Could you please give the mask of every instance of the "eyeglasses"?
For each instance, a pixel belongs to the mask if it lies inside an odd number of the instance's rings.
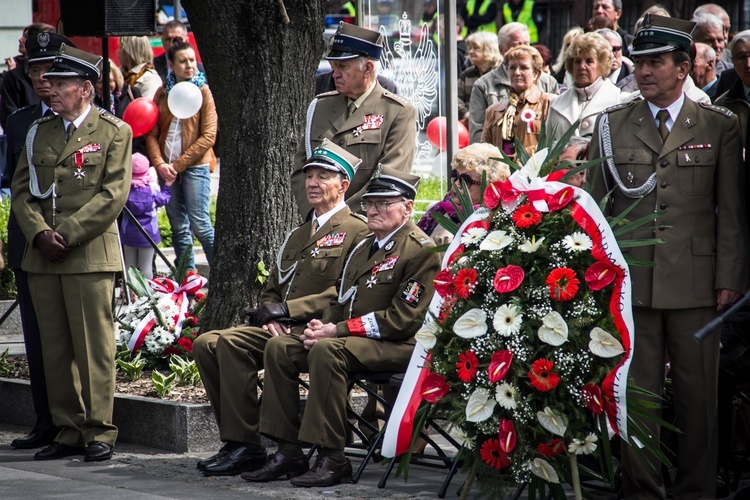
[[[468,173],[464,173],[459,175],[457,170],[452,170],[450,174],[451,182],[454,184],[458,183],[459,180],[463,181],[466,185],[468,187],[481,184],[481,182],[473,179]]]
[[[622,49],[622,47],[620,46],[612,46],[612,51],[615,52],[620,52]]]
[[[42,75],[51,69],[51,65],[45,65],[43,66],[37,66],[29,68],[28,73],[30,77],[38,77]]]
[[[361,208],[364,212],[368,212],[373,206],[380,213],[387,211],[390,206],[395,204],[404,202],[406,200],[400,200],[396,201],[378,201],[374,202],[366,201],[362,201],[360,204]]]

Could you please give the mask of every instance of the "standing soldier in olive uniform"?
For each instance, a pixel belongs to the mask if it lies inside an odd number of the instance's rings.
[[[383,174],[372,179],[362,201],[362,209],[367,215],[369,228],[373,233],[354,249],[344,268],[337,301],[319,319],[311,320],[302,335],[274,337],[266,344],[265,363],[265,387],[260,428],[262,433],[279,441],[279,449],[262,469],[241,474],[247,481],[268,481],[301,474],[290,482],[296,487],[331,486],[352,476],[351,462],[343,455],[347,434],[346,400],[348,375],[353,372],[370,371],[399,371],[405,369],[414,347],[414,335],[421,325],[433,292],[432,282],[440,267],[440,261],[431,239],[411,222],[419,177],[384,167]],[[302,422],[298,420],[299,408],[298,376],[301,371],[310,373],[310,390]],[[320,445],[321,453],[310,471],[299,442]]]
[[[115,380],[115,343],[111,304],[115,272],[122,270],[116,220],[126,201],[131,180],[131,128],[119,119],[93,106],[94,86],[99,78],[102,58],[62,44],[50,70],[45,75],[51,84],[50,103],[57,116],[43,117],[29,129],[26,145],[12,182],[12,206],[27,242],[22,269],[28,273],[29,287],[40,328],[49,401],[54,424],[61,429],[53,442],[33,456],[38,460],[56,459],[74,455],[85,455],[85,462],[110,459],[118,430],[112,423]]]
[[[378,164],[409,173],[412,167],[416,143],[416,108],[402,97],[383,89],[377,81],[377,67],[383,45],[380,33],[342,22],[333,40],[331,50],[326,58],[331,62],[336,90],[318,95],[308,107],[304,142],[300,144],[295,159],[295,169],[291,177],[292,188],[301,217],[305,219],[310,215],[311,207],[306,198],[304,186],[305,177],[302,171],[306,160],[323,139],[327,139],[363,160],[345,196],[348,206],[354,211],[358,210],[362,194]]]
[[[307,200],[314,209],[313,218],[290,232],[278,253],[276,268],[261,298],[261,306],[250,313],[249,324],[226,330],[207,332],[198,337],[193,346],[193,353],[218,423],[221,439],[227,443],[217,454],[197,464],[206,476],[233,475],[259,468],[265,464],[266,456],[258,429],[258,370],[263,369],[263,354],[266,343],[274,336],[291,334],[301,335],[308,321],[321,316],[336,294],[336,286],[349,251],[367,235],[367,226],[363,216],[352,213],[344,201],[344,195],[361,161],[325,139],[320,147],[316,148],[305,166]]]
[[[631,374],[637,386],[662,395],[665,369],[665,351],[669,353],[674,394],[673,401],[679,433],[675,498],[714,498],[717,451],[717,384],[719,353],[719,334],[714,334],[699,344],[691,336],[716,316],[717,312],[737,300],[747,287],[747,233],[743,167],[740,133],[736,117],[726,109],[693,102],[682,92],[690,67],[689,50],[694,23],[677,19],[656,16],[646,17],[635,38],[632,52],[637,83],[645,100],[610,108],[599,117],[591,144],[590,158],[613,157],[593,172],[592,193],[598,200],[614,189],[606,211],[612,215],[622,214],[640,197],[640,202],[627,216],[633,221],[659,210],[666,211],[651,225],[633,233],[635,239],[664,238],[665,244],[631,249],[630,256],[655,263],[655,267],[631,266],[633,313],[635,328]],[[639,452],[626,446],[623,451],[625,498],[666,498],[660,466],[652,457],[650,466]],[[659,428],[651,422],[641,422],[658,444]]]

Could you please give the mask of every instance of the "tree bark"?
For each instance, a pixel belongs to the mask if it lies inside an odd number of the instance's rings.
[[[215,256],[211,267],[208,300],[203,322],[203,330],[226,328],[244,319],[243,307],[256,303],[263,286],[255,283],[258,262],[263,261],[269,270],[274,267],[277,251],[286,233],[298,222],[296,206],[290,188],[289,179],[297,146],[303,137],[306,108],[313,96],[313,80],[323,49],[324,0],[183,0],[206,70],[208,82],[216,102],[221,140],[221,165],[216,217]]]

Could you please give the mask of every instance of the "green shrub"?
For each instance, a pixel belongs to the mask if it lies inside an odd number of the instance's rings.
[[[413,218],[415,223],[420,219],[431,203],[443,199],[447,191],[446,182],[441,180],[438,176],[430,175],[422,178],[418,190],[415,203],[415,209]]]
[[[15,284],[14,275],[12,271],[7,265],[8,261],[7,240],[8,233],[7,230],[10,211],[10,198],[5,196],[0,203],[0,238],[2,241],[2,254],[7,266],[0,272],[0,300],[14,299],[18,296]]]

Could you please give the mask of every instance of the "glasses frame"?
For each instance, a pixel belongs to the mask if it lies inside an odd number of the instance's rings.
[[[382,213],[386,212],[391,206],[398,203],[402,203],[408,201],[404,199],[394,201],[374,201],[376,202],[368,201],[361,201],[360,204],[361,209],[366,213],[371,209],[369,208],[375,208],[377,212]]]
[[[455,185],[460,181],[463,181],[467,188],[468,188],[474,185],[480,185],[482,181],[478,181],[474,179],[467,173],[457,174],[457,170],[453,169],[450,174],[451,183]]]

